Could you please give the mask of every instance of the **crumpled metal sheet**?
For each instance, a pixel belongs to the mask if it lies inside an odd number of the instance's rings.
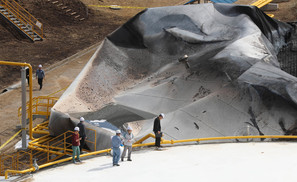
[[[105,119],[120,128],[129,123],[134,129],[135,135],[139,138],[151,132],[154,118],[162,111],[166,116],[162,123],[162,128],[166,139],[178,139],[237,135],[260,134],[285,134],[284,129],[294,126],[297,115],[296,108],[296,78],[280,70],[277,55],[280,48],[285,46],[293,27],[288,24],[276,20],[269,17],[256,7],[250,6],[219,4],[201,4],[199,5],[150,8],[138,14],[106,38],[82,71],[53,108],[50,123],[50,131],[55,134],[69,122],[58,115],[69,115],[69,118],[78,118],[83,115],[87,120],[96,120]],[[98,140],[97,149],[110,147],[105,137]],[[177,61],[185,55],[189,55],[186,63]],[[104,135],[111,136],[113,132],[105,131]],[[279,121],[283,123],[282,128]]]

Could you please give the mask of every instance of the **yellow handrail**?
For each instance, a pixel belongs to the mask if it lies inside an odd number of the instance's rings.
[[[10,11],[26,26],[30,25],[30,29],[31,27],[33,31],[43,39],[43,26],[41,22],[40,22],[31,14],[25,9],[16,2],[17,1],[12,0],[8,1],[9,0],[0,0],[1,5],[8,9]],[[33,35],[28,34],[25,32],[23,33],[26,33],[33,41],[34,39]],[[11,20],[8,16],[7,18]],[[20,28],[22,29],[21,26]]]
[[[92,130],[90,131],[94,132],[94,141],[91,141],[87,139],[84,141],[87,143],[92,143],[94,146],[94,151],[96,151],[96,145],[97,141],[96,143],[97,138],[97,134],[96,130],[90,128],[86,128],[86,130]]]
[[[263,135],[261,136],[231,136],[221,137],[201,138],[190,139],[180,140],[161,140],[161,144],[171,144],[189,142],[197,142],[211,140],[217,140],[236,139],[240,139],[259,138],[280,138],[293,139],[297,139],[297,136],[285,135]],[[155,138],[154,137],[154,135],[150,133],[136,142],[134,142],[138,144],[133,144],[132,147],[137,147],[153,145],[156,144],[152,142],[150,143],[141,144],[143,141],[151,137]],[[63,159],[52,162],[47,163],[39,166],[39,169],[47,167],[56,164],[72,160],[72,156],[67,158]],[[25,170],[21,171],[13,170],[6,170],[5,173],[5,179],[8,179],[8,174],[11,173],[18,173],[23,174],[28,172],[32,172],[36,170],[33,166],[32,168]],[[96,155],[104,153],[108,153],[112,150],[110,149],[106,149],[98,151],[97,151],[84,154],[80,155],[80,157],[84,157],[89,156]]]
[[[259,0],[255,2],[250,5],[257,6],[259,8],[260,8],[270,3],[271,2],[273,1],[271,0]]]

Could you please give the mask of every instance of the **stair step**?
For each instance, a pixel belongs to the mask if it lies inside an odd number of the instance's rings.
[[[69,15],[74,15],[78,13],[74,12]]]
[[[78,19],[81,21],[85,20],[85,18],[80,18],[82,19]]]
[[[67,6],[64,6],[60,8],[63,9],[61,10],[68,8]]]
[[[59,7],[63,5],[63,3],[59,4],[56,6]]]
[[[67,9],[66,12],[66,13],[70,11],[71,11],[71,9]]]
[[[41,40],[41,38],[35,38],[32,40],[36,41]]]
[[[54,4],[58,3],[58,1],[54,1],[54,2],[51,3]]]
[[[80,16],[81,15],[77,15],[76,17],[75,15],[75,18],[79,18]]]

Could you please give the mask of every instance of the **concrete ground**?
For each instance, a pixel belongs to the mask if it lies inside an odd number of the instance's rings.
[[[29,182],[69,181],[76,182],[83,181],[89,181],[87,182],[100,181],[109,182],[120,181],[139,182],[137,181],[172,182],[189,181],[214,182],[229,182],[238,181],[242,182],[259,181],[279,182],[288,181],[295,181],[295,171],[297,163],[297,145],[293,142],[282,142],[274,143],[236,143],[214,144],[189,145],[170,147],[166,147],[161,151],[157,151],[151,148],[135,151],[132,155],[133,162],[124,161],[120,163],[121,167],[113,167],[111,164],[112,157],[108,156],[102,156],[90,159],[86,159],[80,164],[75,164],[69,163],[63,166],[50,168],[34,173],[31,178],[26,180]]]

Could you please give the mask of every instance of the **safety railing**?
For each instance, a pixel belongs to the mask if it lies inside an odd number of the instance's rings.
[[[0,5],[4,7],[16,16],[20,22],[29,28],[37,34],[42,38],[44,37],[43,34],[43,24],[39,21],[25,9],[16,2],[17,1],[11,0],[0,0]],[[33,35],[27,34],[33,41],[34,39]],[[20,28],[22,29],[23,28],[19,27]],[[8,18],[9,20],[9,17]]]
[[[52,154],[61,155],[72,154],[72,150],[71,147],[72,143],[71,142],[71,138],[73,133],[72,131],[68,131],[56,137],[52,138],[45,138],[34,140],[30,142],[29,143],[29,148],[33,150],[37,150],[46,152],[49,156],[50,152]]]
[[[32,131],[35,135],[36,134],[49,135],[49,131],[47,130],[49,130],[48,125],[49,121],[47,121],[40,124],[37,124],[36,127],[33,128]]]
[[[50,115],[51,109],[57,101],[58,99],[57,97],[39,96],[33,98],[32,113],[34,115],[42,115],[47,117],[47,119]],[[19,107],[18,112],[18,116],[20,119],[21,122],[22,109],[23,108]],[[28,114],[29,110],[29,103],[27,103],[27,107],[26,109]]]
[[[216,140],[216,141],[221,140],[225,140],[244,139],[263,139],[267,138],[276,139],[297,139],[297,136],[289,135],[260,135],[258,136],[228,136],[218,137],[200,138],[189,139],[177,140],[166,140],[162,138],[161,140],[161,144],[170,144],[183,143],[192,142],[211,141]],[[149,138],[155,138],[155,135],[151,133],[145,136],[141,139],[134,143],[133,147],[148,146],[156,144],[154,142],[142,144],[142,142]]]
[[[174,144],[178,143],[195,142],[205,141],[216,140],[222,140],[239,139],[260,138],[266,138],[287,139],[297,139],[297,136],[281,135],[264,135],[260,136],[231,136],[221,137],[201,138],[190,139],[180,140],[166,140],[162,139],[160,144]],[[150,133],[139,140],[132,145],[132,147],[152,146],[156,143],[150,142],[152,143],[146,143],[142,144],[146,139],[151,138],[155,138],[154,134]],[[56,161],[50,162],[39,166],[39,169],[43,168],[60,163],[61,163],[72,160],[72,156],[67,158],[61,159]],[[33,166],[32,168],[25,170],[22,171],[8,170],[5,171],[5,179],[7,179],[9,173],[16,173],[23,174],[28,172],[32,172],[36,170]],[[98,151],[97,151],[84,154],[80,155],[81,159],[83,157],[96,155],[104,153],[108,153],[112,150],[110,149],[106,149]]]
[[[94,147],[93,151],[96,151],[97,138],[97,134],[96,130],[90,128],[86,128],[86,129],[88,133],[92,132],[94,133],[89,135],[94,135],[94,140],[88,140],[91,138],[88,138],[84,141],[87,143],[89,143],[93,145]]]
[[[259,8],[260,8],[270,3],[271,2],[273,1],[271,0],[259,0],[255,2],[250,5],[257,6]]]
[[[14,166],[15,166],[13,158],[13,156],[5,154],[1,154],[3,155],[0,155],[0,175],[3,176],[5,175],[5,171],[8,169],[15,169]]]
[[[271,2],[273,1],[271,0],[259,0],[255,2],[250,5],[255,6],[259,8],[260,8],[270,3]],[[274,17],[274,14],[267,14],[268,16],[273,17]]]
[[[5,171],[9,169],[9,170],[13,169],[14,170],[22,170],[27,169],[33,167],[32,159],[32,155],[31,152],[21,151],[19,151],[13,155],[9,155],[5,154],[0,155],[0,175],[3,176],[5,175]]]

